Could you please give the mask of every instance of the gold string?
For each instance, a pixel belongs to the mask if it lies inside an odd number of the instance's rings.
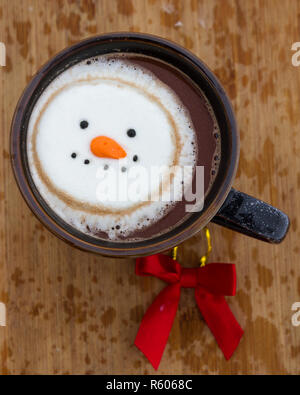
[[[210,231],[209,231],[208,227],[205,227],[204,230],[207,243],[207,250],[205,254],[200,258],[200,267],[204,267],[206,264],[209,256],[212,250],[211,237]],[[173,260],[177,260],[178,246],[177,246],[172,249],[172,256]]]
[[[207,249],[206,254],[201,257],[200,260],[200,267],[204,267],[206,264],[209,256],[212,250],[211,237],[210,232],[208,228],[209,227],[205,227],[204,229],[207,243]]]
[[[173,248],[172,252],[172,256],[173,260],[177,260],[177,256],[178,246],[177,246]]]

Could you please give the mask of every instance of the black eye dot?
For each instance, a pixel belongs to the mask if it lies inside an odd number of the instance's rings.
[[[133,161],[136,162],[138,161],[138,156],[136,155],[133,156]]]
[[[104,170],[108,170],[109,167],[106,163],[104,166]]]
[[[127,135],[132,138],[136,136],[136,131],[134,129],[130,129],[127,131]]]
[[[120,228],[119,224],[118,226],[117,224],[116,229],[119,230]]]
[[[90,163],[90,160],[86,159],[85,161],[84,159],[84,164],[86,164],[86,165]]]
[[[81,129],[86,129],[89,125],[88,121],[84,120],[80,122],[80,125]]]
[[[77,156],[77,154],[76,153],[72,153],[71,156],[74,160]]]

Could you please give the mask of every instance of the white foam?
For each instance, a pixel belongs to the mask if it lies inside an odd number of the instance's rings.
[[[99,57],[98,59],[80,63],[70,68],[53,81],[39,99],[30,118],[27,144],[29,165],[34,181],[42,196],[53,210],[63,219],[85,233],[106,232],[113,241],[125,236],[160,219],[176,200],[180,200],[182,193],[181,179],[176,173],[171,185],[174,195],[171,201],[165,202],[163,196],[168,196],[168,188],[164,187],[161,201],[146,202],[148,194],[158,195],[161,181],[157,178],[150,186],[148,182],[140,183],[139,200],[99,200],[99,192],[104,184],[101,180],[105,177],[109,195],[125,179],[134,166],[138,165],[150,171],[151,166],[171,166],[176,158],[177,166],[195,166],[196,155],[195,148],[195,133],[188,113],[173,91],[161,82],[152,74],[140,67],[122,58]],[[107,136],[115,140],[126,152],[126,158],[116,159],[99,158],[91,152],[90,143],[96,136]],[[133,128],[136,132],[136,137],[128,137],[127,130]],[[89,125],[86,129],[81,129],[80,124],[82,120],[88,121]],[[136,154],[138,162],[132,161]],[[76,153],[76,158],[71,157],[71,153]],[[84,164],[84,160],[89,160],[89,164]],[[122,172],[122,167],[127,169]]]

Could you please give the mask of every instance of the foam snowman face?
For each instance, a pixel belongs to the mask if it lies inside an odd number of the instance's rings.
[[[97,206],[113,208],[129,208],[137,202],[124,199],[110,200],[105,201],[100,199],[105,195],[109,198],[113,196],[119,196],[117,183],[123,184],[133,166],[141,166],[149,173],[152,166],[171,166],[174,160],[176,144],[174,132],[167,113],[156,101],[151,99],[137,88],[117,81],[99,81],[97,82],[80,82],[61,90],[48,105],[39,121],[36,147],[44,172],[57,189],[65,193],[75,200]],[[140,183],[140,198],[145,200],[150,192],[155,192],[159,187],[159,179],[150,185],[146,180]],[[101,190],[101,183],[105,189]]]

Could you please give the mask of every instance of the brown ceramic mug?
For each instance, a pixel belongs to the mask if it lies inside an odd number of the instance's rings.
[[[44,225],[57,236],[78,248],[108,256],[120,257],[150,255],[173,248],[194,235],[211,221],[245,234],[274,244],[282,241],[288,231],[289,219],[283,212],[255,198],[232,189],[238,162],[239,150],[239,139],[234,115],[229,101],[219,81],[204,63],[187,50],[167,40],[146,34],[124,33],[113,33],[89,38],[62,51],[44,65],[27,86],[19,101],[12,121],[11,132],[11,153],[12,165],[17,183],[22,194],[29,207]],[[147,240],[131,242],[117,242],[102,240],[80,232],[59,218],[42,198],[33,181],[29,170],[26,149],[27,128],[31,113],[38,98],[52,80],[69,67],[85,59],[104,54],[117,53],[115,52],[136,53],[157,58],[172,65],[185,74],[203,91],[212,106],[220,128],[221,138],[221,159],[217,176],[205,199],[203,211],[194,213],[177,227],[162,235]]]

